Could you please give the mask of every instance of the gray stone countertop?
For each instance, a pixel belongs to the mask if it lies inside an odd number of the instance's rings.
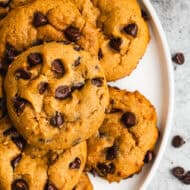
[[[161,21],[165,31],[170,48],[172,54],[176,52],[184,52],[186,60],[184,65],[174,65],[175,75],[175,91],[176,95],[175,100],[175,109],[172,130],[166,151],[160,165],[158,170],[147,190],[190,190],[190,185],[185,185],[173,177],[170,172],[171,168],[177,166],[181,166],[190,171],[190,64],[190,0],[151,0],[152,3]],[[171,146],[171,140],[174,135],[179,135],[183,136],[186,142],[181,148],[177,149]]]

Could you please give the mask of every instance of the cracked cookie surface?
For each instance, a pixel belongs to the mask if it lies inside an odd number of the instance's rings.
[[[110,104],[106,116],[102,125],[97,133],[92,137],[88,141],[88,148],[87,169],[96,171],[101,177],[106,178],[109,182],[117,181],[117,182],[130,176],[141,171],[147,152],[152,151],[154,147],[158,137],[157,120],[156,113],[154,108],[148,100],[138,92],[129,92],[122,90],[116,89],[111,87],[109,88],[110,96]]]
[[[7,104],[9,115],[15,126],[28,142],[28,143],[40,148],[47,149],[63,149],[68,148],[88,138],[97,131],[103,121],[105,114],[105,110],[109,102],[109,97],[108,90],[103,70],[100,65],[96,57],[92,57],[88,52],[78,49],[76,45],[66,45],[62,43],[51,42],[40,46],[36,46],[29,49],[17,57],[8,70],[5,81],[5,89],[7,97]]]
[[[46,151],[34,148],[27,144],[12,125],[8,117],[6,117],[0,121],[0,189],[7,190],[15,190],[19,189],[26,190],[45,190],[49,189],[56,190],[72,190],[73,188],[78,182],[83,171],[86,160],[86,142],[83,142],[65,151],[54,152],[52,151]]]

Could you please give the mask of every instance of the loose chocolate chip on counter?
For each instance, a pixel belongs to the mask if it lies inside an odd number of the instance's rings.
[[[91,80],[91,83],[96,86],[98,87],[102,87],[104,82],[104,78],[95,78]]]
[[[70,27],[66,28],[65,33],[64,31],[65,36],[69,41],[73,42],[77,42],[81,37],[81,33],[79,29],[73,26],[68,26]]]
[[[72,91],[70,87],[68,86],[59,86],[56,90],[55,94],[55,98],[62,100],[68,98],[71,94]]]
[[[1,0],[0,3],[0,7],[7,7],[9,3],[11,0]]]
[[[17,95],[16,95],[13,100],[13,104],[15,112],[18,114],[22,113],[26,105],[27,101],[26,100],[22,98]]]
[[[79,169],[81,164],[81,162],[80,158],[76,157],[75,160],[70,163],[69,166],[70,169]]]
[[[147,21],[150,19],[147,13],[147,12],[142,9],[141,12],[141,14],[144,20]]]
[[[12,183],[11,188],[13,190],[29,190],[29,189],[28,185],[26,181],[22,179],[18,179],[16,180]]]
[[[122,115],[121,120],[122,124],[123,123],[125,127],[130,128],[136,125],[136,117],[134,113],[130,112],[126,112]]]
[[[18,136],[18,134],[17,130],[13,127],[12,127],[10,128],[9,128],[3,132],[3,135],[6,136],[12,135],[13,136]]]
[[[85,84],[82,82],[78,82],[80,83],[73,84],[72,89],[72,91],[77,90],[79,90],[83,88]]]
[[[174,176],[179,179],[182,179],[184,176],[185,172],[184,168],[178,166],[178,167],[173,168],[172,171],[173,176]]]
[[[150,163],[154,158],[154,153],[152,151],[148,151],[145,156],[144,161],[146,163]]]
[[[48,24],[48,20],[46,16],[41,12],[35,12],[33,19],[33,23],[34,27],[38,27],[43,26],[47,24]]]
[[[65,73],[65,70],[62,60],[58,59],[56,59],[52,62],[51,67],[51,69],[55,74],[57,78],[58,78],[62,77]]]
[[[41,53],[32,53],[28,55],[27,60],[29,67],[33,67],[39,64],[43,63],[43,58]]]
[[[75,61],[73,65],[75,67],[79,66],[81,62],[79,61],[81,61],[81,57],[78,57]]]
[[[185,57],[183,53],[179,52],[180,53],[176,53],[175,56],[174,54],[172,58],[173,62],[174,62],[179,65],[180,65],[184,64],[185,60]]]
[[[138,32],[138,28],[137,24],[133,23],[131,24],[130,24],[124,27],[124,29],[123,29],[125,33],[132,36],[132,37],[136,37]]]
[[[185,142],[183,138],[181,136],[177,135],[178,136],[174,136],[172,140],[172,144],[175,148],[179,148],[180,147],[184,144],[185,144]]]
[[[190,171],[186,172],[186,173],[183,177],[181,181],[185,184],[188,185],[190,185]]]
[[[20,79],[29,80],[31,78],[32,74],[32,73],[28,71],[21,68],[19,70],[18,68],[15,72],[15,76],[17,80]]]
[[[120,47],[122,43],[122,39],[118,37],[119,38],[112,38],[109,43],[110,47],[115,50],[119,52],[120,51]]]
[[[44,190],[57,190],[57,189],[52,183],[51,185],[48,181],[48,183],[46,183]]]
[[[106,153],[106,160],[114,160],[117,156],[119,147],[117,145],[113,145],[112,147],[107,148]]]
[[[13,46],[8,43],[6,45],[5,60],[5,61],[7,64],[11,64],[14,59],[19,53]]]
[[[38,89],[39,87],[39,94],[42,94],[48,89],[49,85],[47,82],[42,82],[40,83]]]
[[[53,116],[50,120],[50,124],[55,127],[59,127],[60,126],[64,123],[64,119],[61,113],[60,112],[56,112],[55,116]]]
[[[22,159],[22,155],[20,153],[18,156],[11,161],[11,166],[14,168],[12,169],[16,168],[16,167],[21,159]]]
[[[104,55],[103,57],[103,53],[101,47],[98,52],[98,58],[99,60],[103,59]]]
[[[11,137],[11,139],[21,151],[23,151],[25,147],[26,143],[25,139],[21,136],[17,136],[19,137]]]

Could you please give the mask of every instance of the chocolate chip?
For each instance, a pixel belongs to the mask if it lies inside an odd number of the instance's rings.
[[[65,69],[62,61],[63,60],[57,59],[53,61],[51,65],[51,69],[55,74],[57,78],[58,78],[62,77],[65,73]]]
[[[99,163],[98,162],[97,167],[100,171],[102,176],[107,176],[107,174],[113,174],[115,171],[115,167],[113,163],[111,163],[108,165],[107,165],[103,163]]]
[[[72,169],[79,169],[81,164],[81,162],[80,158],[76,157],[78,158],[75,158],[75,160],[69,164],[69,168]]]
[[[136,116],[131,112],[127,112],[123,114],[121,118],[121,122],[123,123],[125,127],[130,128],[136,125]]]
[[[12,63],[12,62],[19,53],[13,46],[8,43],[6,45],[5,60],[5,62],[8,64]]]
[[[141,14],[144,20],[147,21],[150,19],[147,13],[148,12],[145,12],[142,8],[141,13]]]
[[[102,87],[104,82],[104,78],[95,78],[91,80],[91,83],[96,86],[98,87]]]
[[[16,180],[12,183],[11,188],[13,190],[29,190],[28,184],[27,184],[25,180],[22,179],[18,179]]]
[[[51,185],[48,181],[48,183],[46,183],[44,190],[57,190],[57,189],[52,183]]]
[[[119,38],[112,38],[109,43],[110,47],[115,50],[119,52],[120,51],[120,47],[122,43],[122,39],[118,37]]]
[[[11,139],[21,151],[23,151],[25,147],[26,143],[25,139],[21,136],[17,136],[19,137],[11,137]]]
[[[185,142],[183,138],[180,136],[179,135],[175,136],[172,140],[172,144],[175,148],[179,148],[180,147],[184,144],[185,144]]]
[[[190,185],[190,171],[188,171],[184,176],[181,181],[185,184],[188,185]]]
[[[112,163],[108,165],[108,173],[110,174],[114,174],[116,169],[114,164]]]
[[[13,100],[13,104],[15,112],[19,114],[23,112],[24,109],[27,102],[26,100],[22,98],[17,95],[16,95]]]
[[[37,40],[31,44],[33,45],[31,46],[38,46],[43,44],[43,40],[39,39]]]
[[[118,151],[119,147],[117,145],[113,145],[112,147],[107,148],[106,153],[106,160],[114,160],[117,156]]]
[[[63,33],[65,33],[65,37],[70,41],[74,42],[78,41],[81,37],[81,33],[79,29],[73,26],[68,26],[70,27],[66,28],[65,32]]]
[[[48,20],[46,16],[41,12],[35,12],[34,14],[33,23],[34,27],[38,27],[48,24]]]
[[[95,178],[97,175],[97,173],[95,169],[93,167],[90,171],[90,172]]]
[[[175,63],[180,65],[184,64],[185,60],[185,58],[184,54],[179,52],[180,53],[176,53],[172,58],[173,62],[175,62]]]
[[[16,167],[21,159],[22,158],[22,154],[19,154],[18,156],[11,161],[11,166],[14,168],[12,169],[16,168]]]
[[[64,119],[61,113],[60,112],[56,112],[55,116],[53,116],[50,120],[50,124],[55,127],[59,127],[60,126],[64,123]]]
[[[3,62],[3,59],[0,58],[0,73],[1,75],[5,75],[6,73],[6,68]]]
[[[148,151],[145,156],[144,161],[146,163],[148,163],[152,161],[154,157],[154,153],[152,151]]]
[[[18,134],[17,130],[13,127],[12,127],[10,128],[9,128],[3,132],[3,135],[6,136],[12,135],[13,136],[18,136]]]
[[[56,90],[55,94],[55,98],[62,100],[65,99],[70,96],[72,91],[70,87],[68,86],[59,86]]]
[[[15,76],[17,80],[20,79],[29,80],[31,78],[32,74],[32,73],[28,71],[21,68],[19,70],[18,68],[15,72]]]
[[[29,67],[33,67],[39,64],[43,63],[43,58],[41,53],[32,53],[28,55],[27,60]]]
[[[99,60],[103,59],[104,55],[103,57],[103,53],[101,47],[98,52],[98,58]]]
[[[1,112],[2,116],[1,114],[2,117],[6,115],[7,111],[6,102],[5,98],[0,98],[0,108]]]
[[[127,34],[133,36],[131,37],[136,37],[138,32],[138,27],[135,23],[131,23],[133,24],[130,24],[124,27],[124,32]]]
[[[79,90],[83,88],[85,84],[82,82],[78,82],[80,83],[73,84],[72,89],[72,91],[77,90]]]
[[[74,67],[76,67],[80,65],[80,63],[81,57],[79,57],[75,60],[74,65]]]
[[[74,48],[74,50],[79,51],[84,50],[81,46],[77,45],[75,45]]]
[[[184,168],[180,167],[176,167],[172,169],[172,173],[173,175],[174,176],[179,179],[182,179],[184,176],[185,172]]]
[[[5,7],[3,8],[7,7],[11,0],[1,0],[0,3],[0,7]]]
[[[112,108],[109,112],[110,114],[114,113],[118,113],[123,112],[123,110],[119,108]]]
[[[39,94],[42,94],[48,89],[49,85],[47,82],[41,82],[39,85]]]

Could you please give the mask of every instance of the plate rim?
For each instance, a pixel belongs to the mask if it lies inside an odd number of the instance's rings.
[[[157,157],[156,157],[148,174],[140,189],[141,190],[146,190],[157,170],[165,152],[169,138],[171,129],[172,129],[172,121],[174,110],[175,89],[174,82],[174,74],[170,51],[166,36],[160,21],[154,8],[150,1],[151,0],[141,0],[143,4],[148,11],[151,17],[151,19],[155,27],[158,32],[158,36],[160,40],[160,43],[163,49],[163,55],[166,61],[167,78],[168,86],[168,110],[166,119],[166,123],[164,131],[158,152]]]

